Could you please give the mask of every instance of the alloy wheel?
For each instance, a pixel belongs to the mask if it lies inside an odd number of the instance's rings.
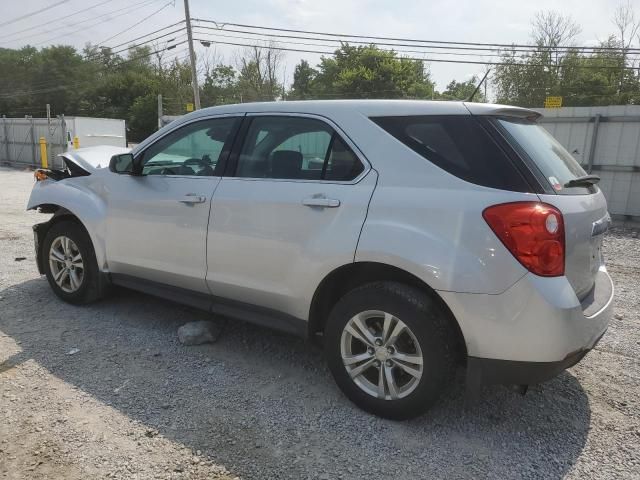
[[[49,265],[53,279],[60,288],[67,293],[73,293],[77,291],[82,284],[84,277],[84,266],[82,256],[76,244],[69,237],[63,236],[58,236],[52,241],[49,253]]]
[[[423,372],[423,355],[416,337],[407,325],[394,315],[379,310],[369,310],[357,314],[348,321],[341,334],[341,354],[343,363],[352,380],[361,390],[374,397],[386,400],[394,400],[406,397],[413,392],[419,383]]]

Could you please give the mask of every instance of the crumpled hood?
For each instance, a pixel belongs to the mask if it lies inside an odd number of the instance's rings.
[[[76,164],[83,169],[89,172],[92,172],[98,169],[108,168],[111,157],[117,154],[127,153],[131,151],[130,148],[110,146],[96,146],[74,150],[70,150],[59,155],[60,156]]]

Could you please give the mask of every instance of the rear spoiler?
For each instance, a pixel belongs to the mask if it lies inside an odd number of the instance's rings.
[[[472,115],[485,116],[503,116],[521,118],[525,118],[534,121],[542,117],[542,114],[536,111],[524,108],[504,105],[464,102],[463,104]]]

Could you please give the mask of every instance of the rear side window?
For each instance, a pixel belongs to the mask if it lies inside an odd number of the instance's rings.
[[[475,184],[498,189],[522,192],[530,192],[531,188],[507,156],[473,116],[409,116],[393,117],[373,117],[373,121],[404,144],[434,164],[459,178]]]
[[[252,119],[238,161],[236,173],[237,177],[304,180],[349,181],[355,179],[364,169],[363,165],[353,152],[330,126],[319,120],[305,117],[271,116],[259,116]]]
[[[544,175],[556,192],[561,193],[574,194],[582,191],[589,193],[588,189],[580,187],[565,187],[566,182],[586,175],[585,171],[570,153],[548,132],[541,126],[531,121],[524,119],[500,118],[497,122],[508,134],[511,140],[526,153]]]

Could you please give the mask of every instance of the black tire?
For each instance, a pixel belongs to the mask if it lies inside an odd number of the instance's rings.
[[[385,418],[400,420],[416,417],[428,410],[438,399],[451,383],[455,374],[456,362],[456,338],[446,314],[435,300],[427,294],[415,288],[397,282],[377,282],[364,285],[353,290],[340,299],[332,310],[328,319],[324,336],[325,350],[329,367],[338,386],[351,401],[364,410]],[[350,376],[342,360],[341,347],[342,334],[349,321],[357,314],[372,310],[386,312],[401,320],[408,327],[419,344],[423,359],[422,375],[413,390],[403,398],[391,399],[376,398],[359,387]],[[379,368],[372,373],[380,372]]]
[[[98,267],[93,246],[90,238],[84,227],[76,222],[64,220],[53,225],[45,236],[41,250],[42,261],[47,279],[52,289],[57,296],[66,302],[77,305],[90,303],[102,297],[105,289]],[[52,244],[59,236],[64,236],[72,240],[80,253],[84,269],[80,286],[74,292],[68,292],[62,289],[55,281],[49,259]]]

